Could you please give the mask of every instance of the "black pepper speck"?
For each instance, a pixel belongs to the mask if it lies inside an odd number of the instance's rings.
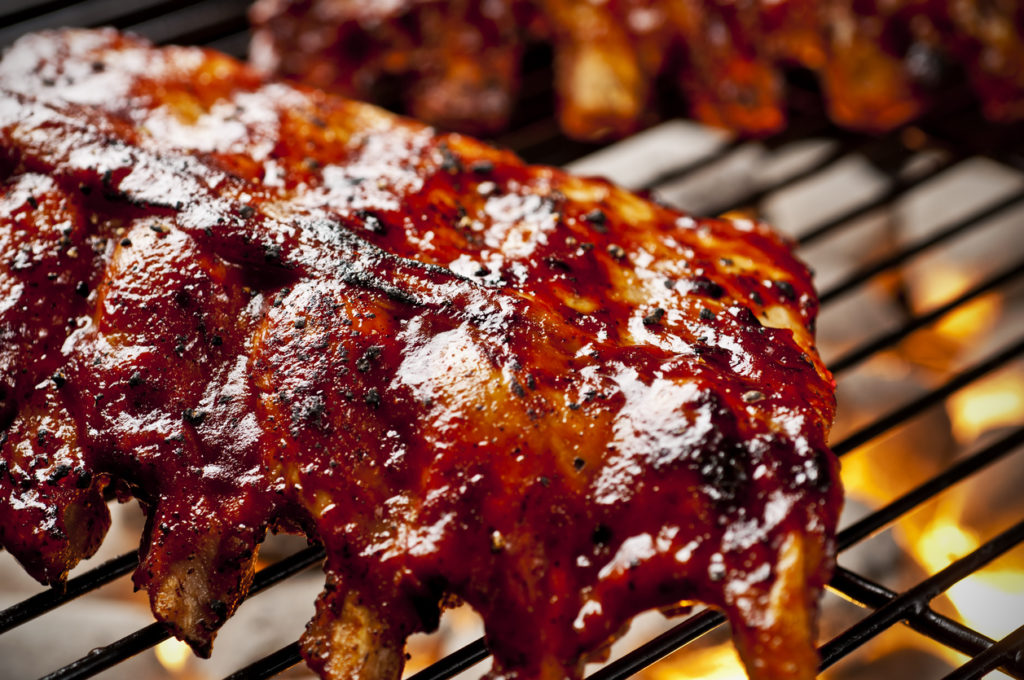
[[[380,407],[381,401],[381,397],[377,388],[370,388],[366,393],[364,399],[366,404],[374,408]]]
[[[205,411],[188,408],[183,411],[183,417],[186,422],[194,426],[198,426],[202,424],[208,414]]]
[[[660,324],[661,320],[665,314],[665,310],[661,307],[657,307],[649,314],[643,318],[643,324],[650,326]]]

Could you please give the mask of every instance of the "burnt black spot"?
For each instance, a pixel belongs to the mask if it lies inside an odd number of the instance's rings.
[[[183,410],[183,417],[186,422],[194,426],[198,426],[202,424],[207,416],[207,412],[190,408]]]
[[[665,314],[665,310],[661,307],[657,307],[649,314],[643,318],[643,323],[646,325],[651,326],[660,324],[661,320]]]
[[[62,463],[56,466],[46,480],[48,485],[54,486],[71,472],[71,469],[69,465]]]
[[[488,160],[479,160],[474,162],[470,165],[470,169],[473,173],[482,175],[491,174],[494,170],[494,163]]]
[[[274,244],[265,244],[263,249],[264,251],[264,258],[269,263],[276,262],[280,260],[282,252],[280,245]]]
[[[759,327],[762,325],[753,312],[748,307],[735,307],[731,309],[736,319],[749,326]]]
[[[383,222],[378,216],[371,212],[364,210],[360,210],[355,213],[363,222],[365,228],[373,233],[382,235],[386,233],[386,228]]]
[[[796,300],[796,292],[792,284],[786,281],[777,280],[772,282],[773,287],[777,289],[782,298],[791,301]]]
[[[706,295],[712,298],[717,299],[723,296],[725,291],[719,284],[715,283],[704,277],[700,277],[693,281],[694,288],[696,292]]]
[[[591,224],[594,229],[600,233],[607,233],[607,216],[601,209],[594,209],[583,215],[583,219],[587,222]]]
[[[226,618],[228,612],[228,608],[226,603],[218,599],[212,599],[210,602],[210,608],[211,610],[217,618],[222,620]]]
[[[511,384],[511,388],[514,394],[519,397],[525,397],[525,391],[522,385],[517,380],[513,378]]]
[[[377,388],[370,388],[366,393],[364,399],[366,404],[374,408],[379,407],[381,403],[381,397]]]
[[[741,462],[747,459],[746,453],[737,446],[729,447],[722,447],[708,448],[706,455],[699,468],[706,489],[718,500],[724,502],[730,502],[735,498],[739,490],[747,481],[747,471]]]
[[[84,467],[80,467],[75,470],[76,480],[76,487],[79,489],[84,489],[90,486],[92,479],[92,473]]]
[[[603,524],[599,524],[592,533],[591,541],[596,545],[606,545],[612,540],[612,532],[610,528]]]
[[[560,259],[553,257],[544,257],[544,261],[553,269],[558,269],[566,272],[571,271],[571,266],[566,262]]]
[[[460,158],[452,152],[448,145],[441,143],[438,148],[442,156],[441,170],[453,174],[462,172],[463,166]]]
[[[361,357],[356,361],[356,366],[359,371],[364,373],[370,370],[374,361],[379,358],[383,350],[383,347],[379,345],[374,345],[367,348]]]

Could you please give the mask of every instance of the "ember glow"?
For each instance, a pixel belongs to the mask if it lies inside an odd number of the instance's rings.
[[[949,401],[948,408],[954,435],[958,441],[966,442],[973,441],[985,432],[993,428],[1012,425],[1024,422],[1024,368],[997,374],[977,382],[953,396]]]
[[[651,680],[745,680],[747,676],[734,647],[728,643],[707,648],[694,650],[683,654],[677,654],[665,661],[651,668],[648,675]]]
[[[161,665],[172,675],[179,675],[184,672],[191,656],[191,650],[185,643],[173,638],[171,638],[157,645],[154,650],[157,658]]]

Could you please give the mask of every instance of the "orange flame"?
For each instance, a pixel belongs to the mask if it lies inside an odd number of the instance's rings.
[[[966,443],[974,441],[987,430],[1002,426],[1024,423],[1024,368],[1013,371],[1005,371],[978,381],[949,398],[948,407],[954,435],[958,441]]]
[[[729,643],[723,643],[712,647],[688,650],[650,668],[648,674],[651,680],[746,680],[747,676],[733,645]]]
[[[187,644],[174,638],[170,638],[159,644],[155,648],[155,655],[160,664],[172,675],[179,675],[183,673],[187,666],[191,655],[191,651]]]

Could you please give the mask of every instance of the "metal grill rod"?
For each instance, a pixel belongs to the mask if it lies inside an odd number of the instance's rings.
[[[678,648],[725,622],[725,617],[716,611],[706,610],[682,622],[657,638],[633,651],[594,674],[589,680],[620,680],[654,663]],[[873,513],[837,536],[838,550],[843,551],[862,539],[863,527],[871,527],[867,535],[895,520],[909,508],[904,507],[911,498],[920,503],[949,486],[952,482],[940,487],[938,483],[929,482]],[[1024,427],[1020,429],[972,457],[979,468],[1010,452],[1024,441]],[[964,627],[963,634],[956,639],[964,645],[987,639]],[[973,472],[970,460],[966,460],[957,466],[955,471],[965,475]],[[431,680],[441,680],[452,676],[438,673],[427,677]],[[943,477],[943,482],[953,478],[952,472]]]
[[[912,257],[961,233],[981,222],[992,218],[1007,210],[1024,203],[1024,190],[1014,194],[982,209],[893,254],[854,272],[832,287],[820,293],[819,298],[820,303],[824,304],[866,282],[875,276],[904,262]]]
[[[0,9],[0,18],[5,25],[22,21],[27,18],[47,12],[54,11],[74,0],[5,0],[4,4]]]
[[[6,23],[0,30],[0,45],[7,45],[22,35],[32,32],[62,26],[91,26],[112,25],[125,26],[124,18],[133,14],[150,11],[158,12],[163,8],[169,8],[179,4],[172,0],[92,0],[88,2],[73,3],[47,13],[32,16],[16,23]]]
[[[746,140],[734,138],[714,149],[709,153],[677,167],[661,172],[640,186],[640,189],[650,191],[681,180],[694,173],[728,156],[746,144]]]
[[[214,37],[218,37],[226,31],[244,29],[246,25],[245,11],[249,0],[221,0],[216,3],[201,3],[182,7],[180,3],[175,3],[171,11],[131,26],[131,30],[138,32],[156,43],[197,43]]]
[[[717,611],[708,609],[690,617],[680,624],[594,673],[587,680],[617,680],[628,677],[666,656],[680,647],[693,641],[726,622],[725,616]]]
[[[892,600],[860,621],[820,648],[822,660],[821,669],[827,668],[882,631],[908,616],[920,614],[931,600],[957,582],[1024,541],[1024,521],[1023,520],[976,549]]]
[[[898,424],[925,408],[940,401],[954,391],[1001,365],[1024,350],[1024,340],[984,362],[959,374],[944,385],[906,406],[891,413],[859,431],[834,447],[837,453],[844,453]],[[143,629],[89,655],[72,664],[49,675],[47,679],[88,677],[165,639],[168,635],[159,624],[152,624],[160,628],[160,639],[153,637],[156,633]],[[252,594],[258,591],[255,581]],[[615,669],[611,664],[607,669]]]
[[[85,656],[45,676],[43,680],[77,680],[90,677],[169,638],[171,633],[160,622],[154,622],[106,646],[95,649]],[[262,570],[255,575],[247,599],[284,579],[320,562],[324,557],[324,550],[316,545],[296,553]]]
[[[897,519],[906,512],[967,476],[1015,450],[1024,440],[1024,426],[943,473],[849,527],[837,536],[838,550],[843,551]],[[689,642],[701,636],[725,622],[725,617],[715,610],[706,610],[693,616],[594,673],[587,680],[616,680],[627,677],[654,663]],[[409,680],[445,680],[490,656],[484,641],[480,638],[410,677]],[[993,642],[970,629],[933,613],[933,617],[925,616],[921,619],[929,631],[954,630],[955,634],[947,635],[939,641],[969,653],[976,653]],[[291,649],[290,666],[301,662],[297,646],[291,645],[245,668],[245,674],[230,675],[229,680],[269,677],[281,669],[276,666],[277,656]],[[887,601],[864,602],[862,593],[856,599],[864,606],[879,607]],[[837,590],[846,594],[853,588],[839,580]]]
[[[921,612],[909,616],[903,621],[910,628],[968,656],[972,657],[988,652],[997,642],[959,623],[937,613],[929,606],[925,606]],[[847,597],[856,604],[878,610],[899,596],[897,593],[849,570],[839,567],[829,585],[831,589]],[[1024,666],[1019,659],[1007,659],[1001,668],[1004,672],[1016,678],[1024,678]]]
[[[927,501],[958,482],[1011,453],[1024,442],[1024,427],[1020,427],[978,452],[956,463],[938,475],[932,477],[915,488],[839,532],[836,541],[839,551],[843,551],[874,534],[903,515]]]
[[[937,177],[953,167],[959,159],[944,158],[935,161],[925,170],[911,177],[900,177],[894,182],[880,195],[816,226],[799,236],[797,240],[800,246],[804,247],[829,235],[841,227],[845,226],[875,210],[882,208],[896,201],[911,191]]]
[[[769,195],[817,175],[858,149],[858,146],[852,139],[844,139],[821,158],[816,160],[808,166],[774,182],[764,185],[739,198],[701,210],[710,215],[716,215],[747,208],[760,202]]]
[[[1010,659],[1019,664],[1024,646],[1024,626],[1021,626],[997,643],[983,652],[972,658],[966,663],[945,676],[944,680],[966,680],[981,677],[998,666],[1003,659]]]
[[[478,638],[435,663],[411,676],[407,680],[445,680],[482,661],[490,655],[483,638]],[[263,680],[302,662],[299,642],[293,642],[235,672],[225,678],[225,680]]]
[[[443,659],[444,664],[436,663],[414,674],[407,680],[443,680],[461,672],[482,661],[490,655],[483,638],[478,639],[466,645]]]
[[[939,387],[868,425],[833,447],[836,454],[846,453],[912,417],[928,407],[938,403],[957,390],[1006,363],[1024,350],[1024,339],[980,363],[961,372]],[[599,671],[591,680],[609,680],[625,677],[656,661],[676,648],[714,628],[725,620],[720,614],[709,610],[688,619],[650,643],[637,649]],[[481,638],[455,654],[442,660],[414,676],[415,680],[438,680],[451,677],[465,668],[485,658],[488,654]],[[258,661],[249,669],[256,672],[260,667]],[[292,661],[297,664],[300,660],[296,651]]]
[[[918,414],[926,409],[939,403],[953,393],[988,373],[998,368],[1024,352],[1024,339],[1021,339],[992,356],[960,372],[943,384],[909,403],[890,412],[856,431],[831,447],[836,455],[842,456],[869,441]]]
[[[231,674],[224,680],[261,680],[272,676],[296,665],[301,659],[299,642],[296,641]]]
[[[68,581],[64,590],[54,587],[13,605],[0,612],[0,634],[4,633],[85,594],[119,578],[133,571],[138,564],[137,553],[133,551],[115,558],[83,574]]]
[[[848,352],[830,363],[830,371],[834,374],[839,374],[908,336],[913,332],[933,322],[977,297],[1013,280],[1024,273],[1024,259],[1014,265],[972,287],[960,295],[928,312],[911,318],[901,327],[867,342]]]

